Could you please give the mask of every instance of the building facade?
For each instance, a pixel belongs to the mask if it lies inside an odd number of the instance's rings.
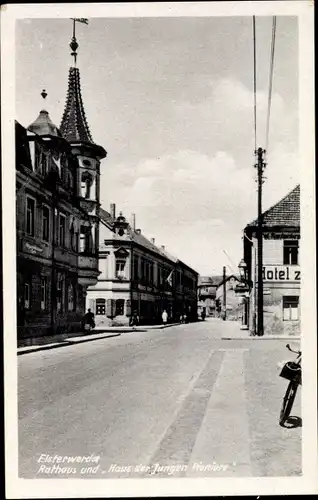
[[[16,122],[16,203],[17,255],[17,329],[18,341],[25,339],[80,329],[85,309],[87,287],[97,282],[98,273],[99,213],[99,190],[100,162],[106,155],[106,151],[93,142],[86,120],[81,94],[79,70],[75,67],[70,67],[66,104],[60,128],[53,124],[47,111],[43,108],[34,122],[26,128]],[[41,96],[45,99],[47,93],[43,91]]]
[[[263,214],[263,290],[264,334],[300,334],[300,295],[301,283],[300,250],[300,187],[299,185],[280,201]],[[244,227],[244,259],[246,263],[248,280],[254,284],[250,292],[248,309],[250,329],[255,331],[257,319],[257,220]]]
[[[200,276],[198,283],[198,315],[199,318],[204,310],[207,317],[214,317],[216,314],[216,301],[215,303],[216,295],[216,291],[218,284],[220,280],[219,279],[215,280],[212,276]]]
[[[162,320],[161,316],[164,309],[168,314],[168,322],[179,322],[181,314],[186,314],[189,320],[194,321],[197,317],[197,290],[198,274],[188,266],[168,253],[164,247],[157,247],[154,240],[148,240],[134,224],[129,224],[123,215],[116,216],[114,203],[112,204],[110,213],[102,209],[100,211],[99,277],[96,285],[88,288],[87,305],[95,314],[96,327],[102,327],[112,325],[126,325],[131,324],[132,318],[140,324],[159,324]]]
[[[236,289],[239,284],[240,284],[240,280],[237,276],[231,275],[220,281],[216,290],[216,315],[222,319],[233,320],[237,321],[241,319],[242,310],[240,297],[237,296]]]

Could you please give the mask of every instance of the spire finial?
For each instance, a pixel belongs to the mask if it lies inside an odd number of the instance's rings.
[[[74,66],[76,66],[77,56],[77,52],[76,52],[79,46],[77,42],[75,31],[76,24],[74,23],[79,22],[86,24],[88,24],[88,20],[84,18],[71,18],[73,22],[73,34],[70,45],[69,45],[72,51],[70,55],[74,57]]]
[[[42,98],[45,100],[48,94],[47,93],[45,89],[43,89],[41,93]]]

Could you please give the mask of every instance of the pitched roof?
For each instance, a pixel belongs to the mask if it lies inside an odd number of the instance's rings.
[[[164,249],[158,247],[149,240],[141,233],[136,232],[129,224],[128,226],[128,233],[130,240],[134,242],[148,250],[174,263],[178,262],[182,264],[190,269],[194,270]],[[113,218],[110,213],[100,207],[100,218],[106,225],[110,230],[113,230],[114,224],[116,219]]]
[[[199,279],[199,286],[218,286],[219,282],[223,280],[223,276],[221,275],[219,276],[200,276]]]
[[[300,185],[298,185],[282,199],[277,203],[263,213],[263,225],[267,227],[283,226],[296,227],[300,227]],[[247,227],[257,225],[257,219],[247,225]]]
[[[69,68],[69,74],[67,95],[66,102],[60,128],[62,134],[65,139],[70,142],[85,142],[94,144],[87,122],[82,97],[81,92],[79,68],[74,67]]]
[[[217,288],[219,288],[222,284],[223,286],[223,283],[228,281],[232,278],[233,278],[237,281],[239,282],[241,281],[239,277],[234,275],[228,275],[230,276],[226,276],[225,281],[222,276],[222,280],[218,283]]]

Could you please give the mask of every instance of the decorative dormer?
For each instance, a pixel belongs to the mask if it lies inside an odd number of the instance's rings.
[[[127,235],[127,232],[129,224],[128,223],[122,213],[121,211],[119,215],[117,218],[114,223],[114,226],[115,234],[120,237]]]

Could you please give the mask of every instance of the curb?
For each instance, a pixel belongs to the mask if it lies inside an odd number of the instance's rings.
[[[100,332],[100,334],[96,333],[95,335],[93,334],[88,337],[84,335],[82,339],[79,337],[69,338],[57,343],[38,345],[27,347],[22,347],[18,348],[17,353],[18,356],[26,354],[33,353],[39,351],[50,350],[75,344],[83,343],[106,338],[110,338],[119,336],[123,333],[130,333],[138,331],[141,332],[147,332],[153,330],[160,329],[164,329],[170,327],[179,325],[179,323],[174,324],[160,325],[148,328],[139,327],[135,328],[132,327],[126,330],[120,330],[116,329],[116,331],[106,330]],[[106,335],[106,331],[109,333]]]
[[[287,336],[275,336],[268,335],[264,336],[260,336],[262,337],[256,336],[222,336],[221,339],[224,340],[288,340],[292,342],[293,341],[300,341],[302,337],[298,336],[293,337]]]
[[[17,355],[22,355],[31,353],[39,351],[50,350],[75,344],[83,343],[101,339],[106,338],[116,337],[121,335],[121,333],[114,333],[110,335],[104,335],[102,334],[98,337],[87,338],[74,340],[68,340],[62,341],[58,343],[43,345],[36,346],[24,347],[18,348]]]

